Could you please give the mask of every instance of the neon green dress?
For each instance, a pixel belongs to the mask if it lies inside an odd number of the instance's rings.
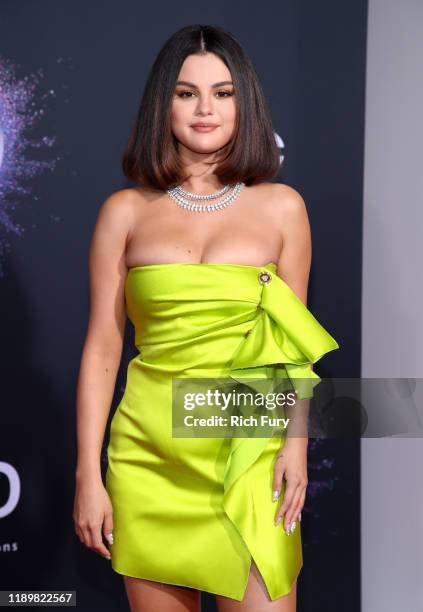
[[[119,574],[193,588],[239,600],[243,599],[253,558],[262,576],[272,600],[288,593],[303,564],[300,522],[291,536],[285,535],[283,520],[275,527],[276,511],[283,499],[284,485],[278,502],[272,502],[272,483],[275,458],[284,438],[180,438],[172,436],[172,377],[287,377],[309,378],[315,386],[321,379],[309,366],[328,352],[338,348],[338,343],[319,323],[292,290],[277,274],[277,264],[270,263],[260,267],[234,264],[169,263],[131,267],[126,280],[125,295],[127,313],[135,329],[135,344],[139,352],[128,364],[126,389],[111,422],[106,487],[112,503],[114,543],[110,547],[112,568]]]

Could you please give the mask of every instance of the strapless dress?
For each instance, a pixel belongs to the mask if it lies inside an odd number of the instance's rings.
[[[321,379],[310,365],[340,346],[277,273],[277,265],[272,262],[262,266],[210,263],[182,263],[154,264],[130,268],[125,282],[125,303],[127,315],[133,324],[137,354],[128,364],[125,390],[111,421],[105,486],[112,502],[114,543],[110,547],[112,568],[119,574],[193,588],[242,601],[247,584],[252,558],[257,565],[272,600],[289,593],[303,565],[300,522],[290,536],[285,533],[282,521],[275,526],[276,511],[283,499],[284,485],[278,502],[272,502],[272,486],[275,458],[285,440],[280,436],[251,438],[247,437],[185,438],[172,436],[172,379],[230,377],[238,381],[246,377],[308,379],[314,387]]]

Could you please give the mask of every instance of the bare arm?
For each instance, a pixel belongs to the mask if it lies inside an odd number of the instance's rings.
[[[277,191],[281,203],[280,226],[282,232],[283,244],[282,252],[278,264],[278,274],[291,288],[307,307],[308,282],[311,264],[312,247],[311,238],[311,232],[305,202],[300,194],[290,187],[277,184]]]
[[[83,349],[77,386],[77,451],[76,482],[73,515],[76,533],[83,544],[107,559],[111,559],[110,552],[104,544],[103,537],[112,545],[113,525],[113,509],[101,476],[100,454],[122,352],[125,321],[124,287],[127,273],[125,259],[126,245],[132,226],[132,200],[131,191],[125,189],[112,194],[102,205],[95,226],[90,247],[89,262],[90,308],[88,328]]]
[[[311,233],[305,202],[299,193],[285,185],[276,185],[276,189],[280,199],[281,209],[281,226],[283,242],[281,257],[278,263],[278,274],[290,287],[303,303],[307,307],[308,285],[312,254]],[[301,519],[301,513],[305,500],[306,490],[308,482],[307,471],[307,448],[308,444],[307,425],[309,409],[309,400],[296,400],[294,408],[295,414],[295,434],[300,437],[287,437],[275,463],[273,485],[275,502],[281,493],[282,481],[285,477],[286,485],[284,498],[276,514],[275,525],[283,518],[285,532],[290,533],[290,528],[296,524],[297,519]]]
[[[281,220],[283,236],[283,245],[281,257],[278,263],[278,273],[296,294],[306,307],[307,306],[308,284],[311,265],[312,249],[311,231],[305,203],[301,195],[290,187],[282,186],[285,191],[284,210]],[[295,405],[291,410],[295,412],[293,421],[288,429],[289,438],[286,442],[308,443],[308,432],[309,400],[301,400],[297,399]]]
[[[94,229],[89,256],[90,313],[86,337],[83,349],[77,386],[77,455],[76,480],[101,480],[100,456],[107,420],[109,414],[122,353],[125,322],[124,286],[127,272],[125,257],[126,244],[132,221],[132,202],[130,190],[125,189],[112,194],[102,205]]]

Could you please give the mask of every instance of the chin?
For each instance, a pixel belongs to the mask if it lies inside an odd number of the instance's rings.
[[[188,143],[184,145],[186,147],[194,153],[211,154],[217,151],[224,146],[224,144],[218,143],[212,143],[208,144],[204,143],[204,146],[199,146],[198,143]]]

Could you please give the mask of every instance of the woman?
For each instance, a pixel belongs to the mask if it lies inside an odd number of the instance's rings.
[[[311,364],[338,345],[306,308],[312,241],[303,197],[287,185],[268,182],[279,170],[279,154],[264,97],[251,62],[235,38],[220,28],[194,25],[178,30],[161,49],[149,76],[134,129],[123,160],[123,171],[137,186],[113,193],[102,205],[93,234],[90,255],[91,312],[78,383],[77,404],[78,455],[74,515],[76,533],[85,545],[112,561],[112,568],[123,576],[131,610],[199,610],[200,590],[215,593],[218,610],[273,610],[292,612],[296,606],[296,580],[303,563],[299,522],[307,485],[307,436],[281,438],[194,438],[172,436],[172,380],[181,378],[306,377],[317,383]],[[122,351],[126,313],[134,325],[138,354],[129,363],[125,393],[111,422],[106,488],[102,482],[99,457]]]

